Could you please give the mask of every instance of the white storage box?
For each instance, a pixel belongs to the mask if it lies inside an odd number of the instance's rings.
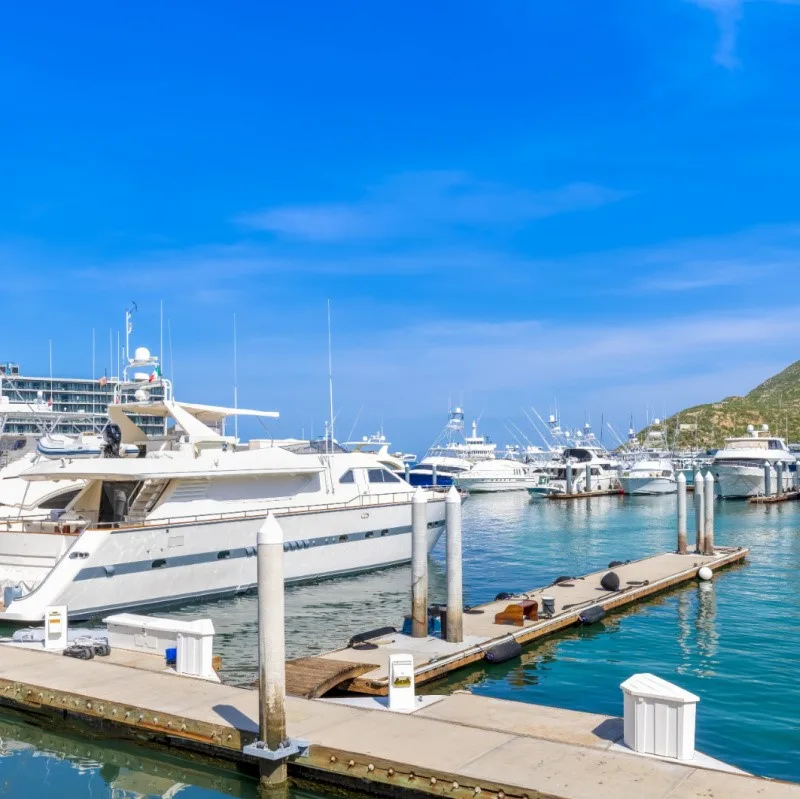
[[[648,754],[685,760],[694,758],[696,707],[699,697],[652,674],[644,673],[634,675],[620,685],[624,695],[624,743],[637,753]]]

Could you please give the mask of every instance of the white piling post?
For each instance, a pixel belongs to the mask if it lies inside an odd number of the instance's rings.
[[[772,470],[769,462],[765,462],[764,467],[764,496],[767,497],[771,496],[772,492]]]
[[[567,460],[565,469],[566,483],[565,489],[567,495],[571,495],[573,492],[573,471],[571,462]]]
[[[427,637],[428,624],[427,603],[427,496],[418,486],[412,498],[412,565],[411,573],[412,587],[412,637]]]
[[[797,467],[797,464],[795,470],[791,472],[792,478],[792,484],[793,490],[797,491],[799,485],[800,485]]]
[[[694,492],[694,500],[696,531],[696,550],[697,554],[702,554],[704,550],[705,523],[704,512],[704,479],[699,469],[695,471]]]
[[[447,591],[446,638],[448,642],[459,643],[463,641],[463,591],[462,568],[462,535],[461,498],[457,489],[453,485],[447,493],[445,502],[446,516],[446,557]]]
[[[677,478],[677,548],[678,554],[687,554],[687,537],[686,476],[681,472],[679,472]]]
[[[404,465],[404,475],[406,482],[410,482],[410,466],[408,462],[407,461]]]
[[[433,464],[431,468],[432,482],[432,486],[437,487],[438,483],[437,464]]]
[[[776,472],[776,495],[780,496],[784,493],[783,480],[783,463],[779,461],[776,464],[775,470]]]
[[[585,467],[585,492],[592,492],[592,483],[591,466],[588,462]]]
[[[710,470],[705,476],[704,485],[705,516],[704,535],[704,543],[703,554],[710,555],[714,555],[714,524],[715,502],[715,483],[713,475]]]
[[[286,742],[285,676],[284,567],[283,533],[277,519],[269,512],[257,534],[258,615],[259,633],[259,716],[260,738],[272,750],[278,750]],[[272,788],[287,782],[286,759],[274,760],[259,760],[261,787]]]

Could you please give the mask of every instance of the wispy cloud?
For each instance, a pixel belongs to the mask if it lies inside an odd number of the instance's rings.
[[[715,61],[721,66],[729,70],[738,67],[737,44],[738,30],[744,13],[745,3],[763,2],[784,5],[800,5],[800,0],[687,0],[695,5],[712,12],[716,19],[719,34],[715,56]]]
[[[478,180],[463,172],[432,171],[398,175],[368,190],[363,197],[353,203],[329,203],[271,208],[238,216],[236,221],[244,227],[271,232],[287,238],[321,242],[362,240],[366,239],[419,237],[438,230],[455,228],[520,227],[536,220],[564,213],[600,207],[628,196],[627,192],[590,183],[576,182],[545,190],[531,190]]]

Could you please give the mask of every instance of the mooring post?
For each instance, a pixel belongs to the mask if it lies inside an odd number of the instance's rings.
[[[683,473],[679,471],[677,479],[677,553],[683,555],[687,554],[687,538],[686,479]]]
[[[404,465],[404,475],[406,482],[410,482],[410,466],[408,462],[407,461]]]
[[[567,495],[572,495],[573,491],[573,471],[571,462],[567,460],[565,470],[566,482],[565,489]]]
[[[714,555],[714,525],[715,503],[715,483],[713,475],[710,470],[705,477],[704,484],[705,517],[703,554],[708,555]]]
[[[427,637],[428,627],[427,596],[427,495],[417,486],[412,499],[412,566],[411,570],[412,590],[412,637]]]
[[[778,461],[775,468],[776,472],[776,495],[780,497],[783,493],[783,462]]]
[[[447,593],[446,638],[447,642],[460,643],[463,639],[463,591],[462,568],[462,533],[461,498],[457,489],[453,485],[447,493],[445,502],[446,518],[446,553]]]
[[[431,482],[432,486],[437,487],[438,483],[437,464],[433,464],[431,468]]]
[[[284,567],[283,533],[277,519],[269,512],[257,535],[258,624],[259,628],[259,719],[260,739],[274,752],[286,746],[285,670]],[[287,783],[287,769],[286,760],[282,758],[275,760],[259,759],[261,787],[269,791]]]
[[[585,489],[588,493],[592,491],[592,481],[591,466],[588,462],[585,467]]]
[[[798,488],[799,483],[798,480],[798,471],[796,465],[794,471],[791,472],[792,478],[791,477],[792,483],[792,487],[795,492]],[[791,471],[791,465],[790,468]]]
[[[698,467],[694,473],[694,500],[696,531],[696,550],[697,554],[702,554],[704,550],[704,531],[705,527],[704,508],[704,479]]]
[[[764,467],[764,496],[767,497],[771,496],[772,492],[772,471],[769,462],[765,462]]]

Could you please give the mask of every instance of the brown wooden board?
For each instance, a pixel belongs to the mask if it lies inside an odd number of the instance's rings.
[[[304,657],[286,662],[286,689],[288,694],[309,699],[318,698],[335,688],[345,688],[353,679],[378,668],[377,664],[333,660],[314,657]]]

